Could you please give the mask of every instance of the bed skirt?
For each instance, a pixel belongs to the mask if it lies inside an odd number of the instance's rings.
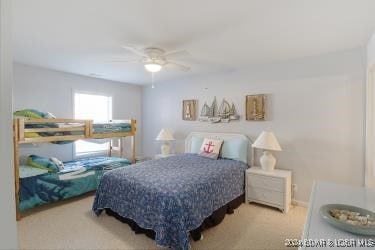
[[[212,215],[206,218],[200,226],[193,230],[189,232],[195,242],[201,239],[201,234],[204,230],[217,225],[221,223],[224,218],[226,214],[230,214],[234,213],[234,209],[238,208],[245,200],[245,195],[243,194],[225,205],[214,211]],[[144,234],[150,238],[154,240],[155,238],[155,232],[150,229],[145,229],[141,227],[134,221],[130,219],[121,216],[109,208],[105,209],[107,215],[115,217],[118,220],[129,225],[133,231],[137,234]]]

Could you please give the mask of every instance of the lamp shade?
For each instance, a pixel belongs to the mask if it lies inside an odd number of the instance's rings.
[[[272,132],[269,132],[263,131],[252,145],[253,147],[267,150],[271,150],[280,151],[282,150],[279,143],[275,136]]]
[[[167,129],[162,129],[159,133],[157,137],[156,136],[156,140],[161,141],[170,141],[174,140],[173,134]]]

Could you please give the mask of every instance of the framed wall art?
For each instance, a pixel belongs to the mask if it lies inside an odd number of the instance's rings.
[[[253,121],[262,121],[266,120],[266,95],[264,94],[259,94],[257,95],[247,95],[246,98],[246,120]]]
[[[182,114],[182,118],[183,120],[192,121],[196,120],[196,100],[183,100]]]
[[[208,106],[206,102],[204,104],[201,110],[200,116],[199,116],[198,120],[203,122],[218,123],[228,123],[233,120],[238,120],[241,118],[240,117],[237,113],[234,103],[230,103],[224,99],[222,101],[219,107],[217,105],[216,97],[214,97],[214,99],[211,105],[212,106]]]

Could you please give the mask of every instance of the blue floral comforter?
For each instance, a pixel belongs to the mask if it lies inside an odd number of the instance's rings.
[[[149,161],[123,168],[110,171],[104,174],[97,191],[92,210],[99,216],[103,209],[109,208],[123,217],[132,219],[141,227],[154,230],[156,234],[155,239],[157,245],[177,249],[189,249],[188,235],[190,231],[200,226],[204,219],[211,215],[214,211],[244,193],[244,189],[246,164],[235,160],[223,159],[214,160],[193,154],[181,154],[175,156]]]

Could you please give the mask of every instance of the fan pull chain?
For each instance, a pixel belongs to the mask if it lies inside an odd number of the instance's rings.
[[[154,83],[154,72],[151,72],[152,80],[152,86],[150,87],[155,88]]]

